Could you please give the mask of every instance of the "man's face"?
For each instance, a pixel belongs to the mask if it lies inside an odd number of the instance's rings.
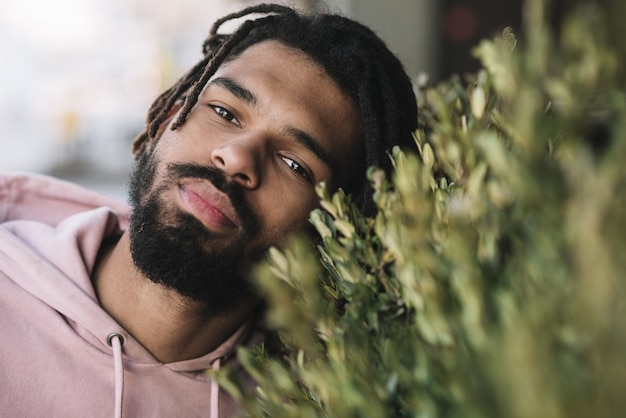
[[[243,270],[267,248],[279,244],[291,233],[305,228],[311,210],[319,204],[314,185],[324,181],[331,189],[346,185],[352,180],[354,168],[359,165],[350,158],[360,153],[360,119],[356,107],[326,74],[308,57],[275,41],[266,41],[251,46],[234,59],[223,64],[212,78],[183,126],[172,132],[169,127],[176,115],[169,120],[158,141],[147,146],[149,155],[133,176],[131,195],[135,208],[131,225],[131,246],[136,265],[145,273],[155,281],[178,289],[182,294],[213,304],[217,303],[208,294],[229,293],[247,292],[246,283],[241,277]],[[162,250],[155,249],[162,241],[170,241]],[[151,236],[146,245],[140,242],[147,236]],[[167,262],[162,258],[172,255]]]

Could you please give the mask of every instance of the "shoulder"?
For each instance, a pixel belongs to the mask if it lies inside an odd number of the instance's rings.
[[[91,191],[72,183],[45,175],[20,172],[16,173],[0,174],[0,222],[16,220],[34,220],[54,226],[63,219],[74,214],[100,207],[109,207],[121,217],[126,217],[129,209],[126,203],[118,199]]]

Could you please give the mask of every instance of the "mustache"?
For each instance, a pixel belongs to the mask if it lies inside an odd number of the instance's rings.
[[[243,197],[243,190],[240,184],[232,180],[220,169],[213,167],[187,163],[171,163],[166,166],[167,176],[173,182],[183,178],[191,178],[207,180],[228,197],[239,218],[243,224],[243,229],[251,233],[256,230],[257,222],[253,212]]]

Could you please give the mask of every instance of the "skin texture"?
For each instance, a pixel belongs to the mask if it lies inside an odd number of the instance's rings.
[[[323,180],[333,189],[351,182],[355,165],[351,161],[361,145],[360,119],[356,107],[319,66],[301,52],[274,41],[264,41],[245,50],[239,56],[224,63],[212,78],[184,125],[174,131],[168,128],[176,116],[176,109],[162,127],[157,141],[149,144],[146,151],[155,162],[155,177],[139,201],[147,201],[151,195],[161,203],[160,221],[176,228],[181,216],[191,216],[207,233],[201,245],[208,254],[235,249],[241,253],[243,266],[271,245],[278,245],[291,233],[306,228],[310,211],[320,204],[314,186]],[[183,295],[172,287],[149,280],[132,259],[130,234],[126,231],[117,244],[103,250],[93,277],[97,294],[102,306],[161,362],[172,362],[198,357],[214,349],[233,333],[258,306],[259,301],[252,295],[243,297],[222,313],[207,315],[207,302]],[[206,179],[171,175],[171,168],[175,163],[216,168],[237,191],[238,200],[233,200],[230,194]],[[254,226],[243,220],[242,213],[250,214]],[[229,280],[229,277],[213,277],[212,280]]]

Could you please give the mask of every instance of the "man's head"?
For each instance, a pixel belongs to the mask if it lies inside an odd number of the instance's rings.
[[[152,280],[177,290],[182,294],[205,302],[212,312],[220,312],[234,306],[250,292],[243,273],[269,246],[277,245],[290,233],[305,228],[310,210],[319,205],[314,186],[323,180],[332,189],[341,187],[355,194],[364,209],[368,208],[369,186],[365,180],[365,167],[374,164],[389,169],[386,153],[393,144],[408,145],[416,122],[415,100],[410,83],[400,64],[373,33],[355,22],[334,15],[304,16],[282,6],[257,6],[217,21],[204,48],[205,58],[153,104],[148,115],[147,128],[133,144],[138,161],[131,185],[131,200],[134,210],[131,220],[131,249],[136,266]],[[260,11],[269,15],[245,22],[233,35],[216,35],[221,24],[230,19]]]
[[[204,58],[172,87],[161,95],[153,104],[148,114],[145,130],[138,136],[133,145],[133,154],[138,155],[147,143],[155,140],[160,127],[178,101],[185,100],[184,107],[174,127],[181,126],[207,82],[224,61],[232,60],[252,44],[272,39],[304,52],[321,67],[354,102],[361,116],[362,146],[357,155],[348,156],[351,160],[360,162],[350,184],[339,185],[346,191],[353,194],[356,202],[365,213],[372,215],[374,208],[371,198],[371,188],[365,177],[365,169],[370,166],[377,166],[391,173],[392,168],[388,154],[395,145],[411,149],[414,145],[412,135],[417,127],[417,105],[410,80],[399,61],[378,36],[368,28],[348,18],[331,14],[302,14],[290,8],[277,5],[257,5],[227,16],[215,22],[203,46]],[[218,33],[224,23],[244,17],[250,17],[232,34]]]

